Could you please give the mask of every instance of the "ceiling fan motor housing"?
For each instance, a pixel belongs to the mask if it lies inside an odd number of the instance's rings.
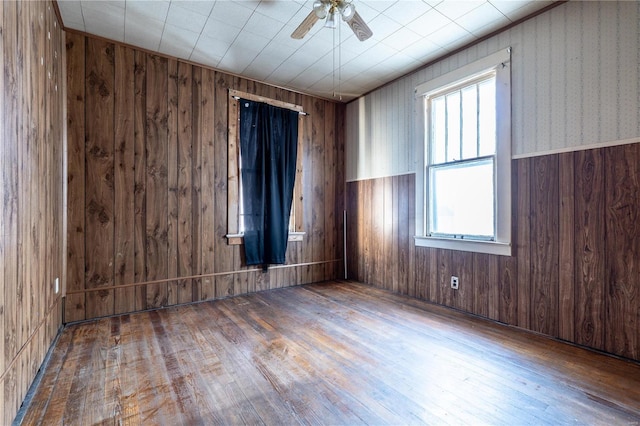
[[[338,24],[336,14],[339,12],[342,18],[349,26],[360,41],[364,41],[370,38],[373,34],[371,30],[359,14],[355,11],[355,5],[349,0],[316,0],[313,4],[313,9],[310,13],[292,33],[291,37],[295,39],[302,39],[319,19],[326,19],[324,27],[331,28],[336,28]]]
[[[342,18],[346,23],[353,18],[355,13],[355,6],[350,2],[338,0],[316,0],[313,5],[313,10],[318,18],[319,19],[327,18],[327,19],[335,22],[335,12],[337,8]],[[335,24],[330,27],[335,28]]]

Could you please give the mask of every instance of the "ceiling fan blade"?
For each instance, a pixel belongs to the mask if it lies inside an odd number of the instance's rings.
[[[365,41],[373,35],[372,31],[364,21],[357,11],[356,11],[351,19],[347,22],[356,36],[360,41]]]
[[[302,39],[310,30],[313,26],[319,19],[313,9],[311,12],[301,23],[294,31],[291,35],[292,38],[297,39]]]

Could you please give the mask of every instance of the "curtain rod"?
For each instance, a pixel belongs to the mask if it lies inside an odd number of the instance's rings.
[[[309,116],[310,114],[303,111],[298,111],[299,114],[305,116]],[[237,96],[232,96],[233,98],[237,100],[241,99],[241,97]],[[287,109],[289,108],[284,108]],[[264,101],[263,103],[265,103]]]

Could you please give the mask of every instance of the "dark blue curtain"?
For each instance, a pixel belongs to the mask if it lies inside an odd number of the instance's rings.
[[[296,171],[298,128],[298,112],[240,98],[240,138],[242,190],[244,213],[244,246],[247,265],[285,264],[288,235],[288,226],[292,203]]]

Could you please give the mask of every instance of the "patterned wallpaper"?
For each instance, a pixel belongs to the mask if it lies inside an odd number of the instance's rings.
[[[347,180],[353,180],[396,175],[415,171],[416,115],[413,91],[417,85],[507,47],[512,46],[512,154],[517,158],[602,145],[640,141],[640,1],[598,2],[568,2],[424,69],[418,71],[349,104],[347,108]]]

